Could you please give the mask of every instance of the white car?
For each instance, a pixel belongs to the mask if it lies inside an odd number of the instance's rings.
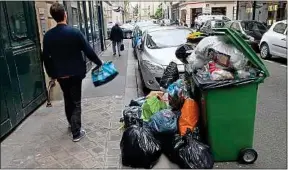
[[[261,58],[266,59],[268,59],[274,56],[280,57],[287,58],[287,47],[288,49],[287,40],[287,21],[285,20],[281,21],[279,21],[273,24],[270,28],[263,36],[260,42],[260,54]]]
[[[230,19],[224,15],[216,15],[206,14],[202,14],[198,16],[197,16],[195,20],[196,28],[199,29],[200,29],[203,24],[207,21],[209,20],[216,19],[227,21],[230,21]]]

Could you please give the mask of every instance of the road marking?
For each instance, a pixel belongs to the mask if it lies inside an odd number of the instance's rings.
[[[287,65],[284,65],[273,61],[267,60],[263,60],[266,62],[277,64],[278,64],[283,67],[287,67]]]

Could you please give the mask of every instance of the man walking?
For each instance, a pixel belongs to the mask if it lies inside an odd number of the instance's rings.
[[[43,44],[43,59],[47,74],[53,80],[57,79],[63,92],[65,105],[65,111],[69,126],[73,136],[73,141],[76,142],[80,141],[86,134],[85,130],[81,128],[81,93],[82,81],[85,76],[86,72],[86,63],[82,55],[81,51],[83,51],[88,58],[92,61],[99,66],[102,65],[102,62],[95,53],[81,32],[77,29],[71,27],[67,25],[67,14],[63,5],[58,3],[54,3],[50,9],[50,13],[53,18],[57,23],[57,25],[46,33],[44,37]]]
[[[120,53],[120,47],[124,38],[122,29],[120,27],[118,22],[112,27],[110,35],[110,40],[112,41],[112,45],[113,55],[116,55],[116,47],[117,45],[117,50],[120,58],[121,54]]]

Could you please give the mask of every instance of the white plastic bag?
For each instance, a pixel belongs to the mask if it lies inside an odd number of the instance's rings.
[[[234,79],[233,75],[229,72],[221,69],[217,70],[216,70],[211,73],[211,79],[215,81],[220,80],[225,80]]]

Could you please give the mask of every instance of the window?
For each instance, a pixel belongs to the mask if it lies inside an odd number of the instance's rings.
[[[0,43],[2,43],[3,41],[4,47],[8,47],[9,42],[7,30],[5,20],[4,12],[2,4],[0,4],[0,33],[1,31],[0,38]]]
[[[72,6],[72,24],[74,28],[76,28],[80,29],[78,17],[78,9],[77,8],[73,8]]]
[[[185,43],[186,41],[187,36],[193,31],[189,29],[170,29],[168,30],[159,30],[148,33],[146,37],[146,44],[148,48],[155,49],[170,47],[176,47],[180,45]],[[170,36],[167,36],[168,35]]]
[[[28,34],[27,32],[27,28],[25,16],[23,2],[17,2],[7,1],[6,4],[8,16],[9,26],[10,26],[12,39],[16,41],[16,40],[23,39],[27,38]]]
[[[100,33],[99,32],[98,17],[98,6],[97,2],[93,1],[92,0],[93,4],[94,12],[93,10],[94,17],[93,15],[94,20],[93,18],[94,23],[94,27],[95,35],[96,39],[99,39]]]
[[[284,34],[285,31],[287,27],[287,24],[282,23],[278,23],[278,25],[277,23],[273,29],[273,31],[277,33]]]

